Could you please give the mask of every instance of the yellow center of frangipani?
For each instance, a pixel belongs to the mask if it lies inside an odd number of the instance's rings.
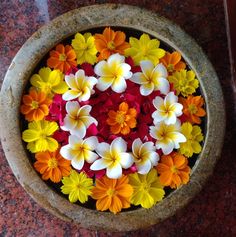
[[[56,158],[52,157],[54,158],[49,159],[48,162],[48,167],[51,168],[56,168],[58,166],[58,162],[57,162]]]

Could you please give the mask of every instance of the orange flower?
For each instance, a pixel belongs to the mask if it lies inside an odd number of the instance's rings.
[[[189,179],[189,175],[191,170],[189,166],[187,165],[188,161],[186,157],[178,153],[174,152],[170,153],[172,154],[166,155],[162,155],[161,160],[158,164],[157,166],[157,170],[160,175],[160,183],[165,186],[169,186],[172,188],[176,188],[180,186],[181,184],[185,184],[188,183]]]
[[[201,119],[198,117],[202,117],[206,115],[206,113],[204,109],[202,107],[204,103],[204,101],[202,97],[200,96],[193,96],[191,95],[186,98],[186,99],[182,97],[179,98],[180,103],[183,105],[183,112],[186,116],[189,122],[193,124],[199,124],[201,123]]]
[[[181,54],[178,52],[176,51],[172,53],[166,52],[166,53],[164,57],[160,59],[160,62],[164,64],[164,65],[167,69],[167,71],[171,73],[176,70],[178,71],[182,69],[185,69],[186,65],[185,63],[181,61]]]
[[[122,55],[124,54],[125,49],[129,48],[130,46],[128,42],[124,42],[126,37],[124,33],[120,31],[114,31],[109,27],[108,27],[104,29],[103,34],[95,34],[94,39],[95,37],[95,45],[100,54],[98,58],[99,61],[105,59],[107,59],[111,54],[118,53]]]
[[[23,103],[20,108],[21,112],[21,113],[25,115],[25,119],[29,121],[37,121],[41,120],[46,116],[49,114],[49,106],[51,103],[52,102],[51,99],[47,98],[46,94],[43,92],[38,92],[34,89],[31,89],[28,95],[24,95],[23,98]]]
[[[75,52],[70,45],[66,45],[64,48],[64,45],[60,44],[59,43],[56,47],[56,50],[54,50],[50,51],[50,56],[48,60],[47,61],[47,66],[54,69],[58,69],[64,73],[68,71],[72,66],[77,66],[76,60],[76,56]]]
[[[99,179],[96,179],[96,185],[92,190],[92,195],[91,195],[93,199],[97,200],[96,205],[97,210],[104,211],[108,209],[115,214],[121,211],[122,208],[129,208],[130,206],[130,201],[133,190],[132,186],[128,183],[129,181],[127,176],[123,175],[121,178],[117,179],[109,179],[106,175]]]
[[[109,118],[106,120],[107,124],[111,126],[110,128],[112,133],[115,134],[121,133],[121,134],[125,135],[130,133],[130,128],[135,128],[137,123],[136,119],[137,113],[137,112],[135,108],[129,108],[128,104],[126,102],[122,102],[119,106],[119,110],[115,112],[114,110],[110,110],[108,113]]]
[[[71,163],[70,161],[65,159],[61,156],[59,152],[60,148],[56,150],[58,151],[52,152],[48,152],[50,151],[36,153],[35,157],[37,161],[34,164],[35,169],[41,174],[42,174],[42,180],[46,180],[50,179],[52,182],[57,183],[61,181],[62,177],[68,176],[70,174],[71,168]]]

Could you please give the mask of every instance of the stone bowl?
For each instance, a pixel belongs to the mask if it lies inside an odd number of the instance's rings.
[[[71,11],[55,19],[32,35],[22,47],[13,60],[6,74],[2,87],[0,97],[0,111],[1,115],[0,130],[3,148],[9,164],[18,181],[34,200],[47,210],[63,220],[78,223],[85,228],[110,231],[129,231],[144,228],[156,224],[173,215],[179,209],[186,205],[201,189],[208,177],[212,174],[215,163],[220,156],[224,136],[225,122],[224,102],[221,88],[215,71],[200,47],[185,33],[177,26],[163,17],[143,9],[126,5],[105,4],[86,7]],[[205,140],[203,149],[192,169],[189,183],[172,192],[158,204],[149,209],[140,208],[122,212],[116,215],[111,213],[92,210],[72,203],[49,188],[32,167],[26,150],[21,138],[20,116],[19,109],[23,91],[33,71],[42,58],[58,43],[79,31],[89,30],[103,26],[125,27],[134,32],[138,30],[149,34],[181,53],[188,65],[195,73],[200,82],[200,88],[206,102],[207,117],[205,127]]]

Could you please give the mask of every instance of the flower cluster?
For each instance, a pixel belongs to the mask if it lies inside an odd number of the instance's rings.
[[[203,139],[202,126],[202,120],[206,113],[204,106],[204,100],[200,93],[198,80],[193,70],[189,69],[178,51],[169,52],[160,47],[162,43],[157,39],[153,39],[147,34],[142,34],[139,38],[129,37],[123,32],[106,27],[102,32],[93,35],[88,32],[84,34],[77,33],[69,45],[59,44],[49,53],[43,67],[30,77],[30,88],[23,96],[20,111],[24,115],[26,127],[22,133],[22,138],[27,144],[27,148],[34,156],[34,167],[42,176],[42,180],[49,180],[60,188],[62,193],[67,196],[70,202],[86,203],[91,198],[99,211],[109,210],[115,214],[132,205],[150,208],[164,198],[166,188],[176,189],[189,182],[191,169],[187,160],[201,152]]]

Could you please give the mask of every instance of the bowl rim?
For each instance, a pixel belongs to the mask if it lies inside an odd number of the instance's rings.
[[[56,18],[41,28],[32,35],[21,48],[13,59],[4,79],[1,90],[0,97],[0,134],[4,151],[9,164],[18,181],[34,200],[47,210],[64,220],[79,223],[85,228],[110,231],[129,231],[147,227],[155,224],[175,214],[176,211],[186,205],[200,190],[213,171],[215,163],[220,156],[223,142],[225,127],[225,115],[223,95],[218,78],[210,62],[196,42],[175,24],[157,14],[141,8],[128,5],[116,4],[100,4],[79,8],[68,12]],[[21,138],[19,109],[23,90],[35,67],[44,56],[58,43],[77,32],[102,26],[110,26],[125,27],[145,32],[159,39],[180,52],[185,60],[194,71],[200,83],[203,95],[206,102],[207,118],[205,142],[202,150],[192,170],[190,182],[174,191],[153,207],[149,209],[140,208],[135,210],[125,211],[115,215],[111,213],[88,209],[71,203],[48,187],[33,168],[30,162]]]

